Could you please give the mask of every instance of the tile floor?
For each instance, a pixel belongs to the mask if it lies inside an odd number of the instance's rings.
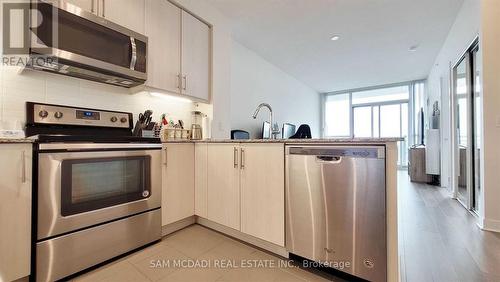
[[[274,256],[199,225],[194,225],[163,238],[161,242],[139,251],[74,279],[79,282],[112,281],[123,282],[127,281],[210,282],[216,281],[225,282],[252,282],[281,281],[286,282],[323,281],[345,281],[338,278],[335,278],[323,273],[314,274],[308,271],[294,267],[278,267],[278,263],[284,263],[279,257]],[[203,266],[183,267],[175,264],[175,262],[192,263],[205,263],[210,262],[209,266]],[[261,264],[258,268],[244,268],[243,262],[247,265],[256,263],[257,259]],[[274,264],[275,267],[267,267],[263,264]],[[241,266],[238,268],[230,266]]]

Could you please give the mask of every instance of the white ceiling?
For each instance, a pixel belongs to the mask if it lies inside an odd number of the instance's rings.
[[[406,81],[426,78],[464,0],[205,0],[210,2],[231,20],[233,36],[237,41],[256,52],[267,60],[319,92],[327,92]],[[341,35],[340,41],[330,41],[332,35]],[[412,45],[419,45],[417,52],[408,52]]]

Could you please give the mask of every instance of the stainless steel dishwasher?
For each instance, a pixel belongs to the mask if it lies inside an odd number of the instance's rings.
[[[291,253],[370,281],[386,281],[387,275],[386,213],[385,162],[385,146],[286,146],[286,248]]]

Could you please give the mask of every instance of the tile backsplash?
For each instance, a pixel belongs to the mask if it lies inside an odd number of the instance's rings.
[[[161,114],[166,113],[174,120],[182,119],[188,127],[191,123],[191,111],[197,106],[193,102],[181,100],[175,97],[167,96],[156,97],[145,91],[133,94],[126,89],[74,78],[60,75],[28,70],[20,72],[19,68],[9,67],[0,67],[0,118],[1,124],[25,124],[26,120],[25,105],[26,101],[66,105],[81,107],[131,112],[134,114],[134,122],[138,114],[148,109],[152,110],[154,114],[154,121],[159,121]]]

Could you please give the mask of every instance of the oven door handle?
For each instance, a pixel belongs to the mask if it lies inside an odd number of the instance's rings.
[[[124,150],[128,151],[133,150],[162,150],[162,144],[158,143],[153,144],[149,143],[140,144],[140,143],[135,144],[129,143],[110,143],[106,144],[100,143],[43,143],[39,145],[39,151],[58,151],[67,152],[73,151],[78,152],[101,151],[111,151]]]

